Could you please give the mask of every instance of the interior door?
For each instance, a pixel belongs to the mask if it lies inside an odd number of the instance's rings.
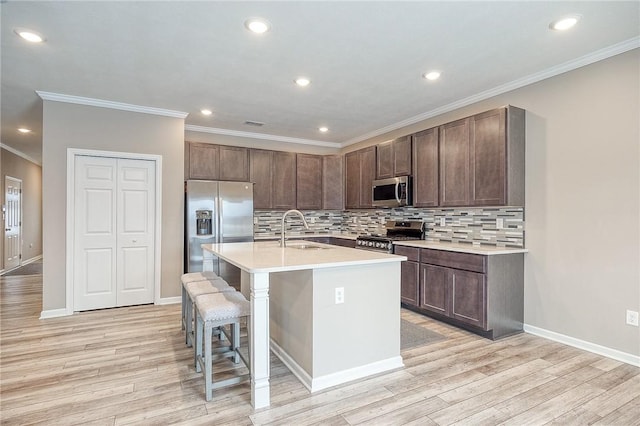
[[[153,161],[84,156],[75,156],[74,253],[73,266],[74,310],[79,311],[153,302],[154,289],[155,239],[155,165]]]
[[[74,310],[78,311],[111,307],[116,306],[116,244],[117,234],[116,230],[117,174],[117,160],[113,158],[81,156],[75,156],[75,205],[73,277],[74,289]]]
[[[4,251],[5,256],[4,263],[4,269],[6,270],[18,267],[21,263],[21,207],[22,203],[21,194],[21,180],[7,176],[5,178],[5,199],[6,209],[4,219],[5,228]]]
[[[155,197],[155,162],[142,160],[118,159],[117,203],[116,207],[117,213],[117,257],[116,261],[117,277],[117,287],[116,306],[152,303],[154,291],[154,251]]]

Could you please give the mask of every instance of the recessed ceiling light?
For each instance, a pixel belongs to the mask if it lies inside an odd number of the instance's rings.
[[[297,85],[303,87],[307,86],[309,85],[311,81],[308,78],[304,77],[298,77],[298,78],[294,80]]]
[[[201,113],[206,116],[212,115],[212,111],[208,109],[203,109],[202,108]]]
[[[246,20],[244,26],[250,31],[257,34],[262,34],[267,32],[270,30],[271,26],[269,22],[261,18],[251,18]]]
[[[27,128],[18,128],[18,130],[20,133],[24,133],[24,134],[32,132],[31,131],[31,130]]]
[[[45,41],[44,37],[39,34],[36,32],[31,30],[19,28],[17,28],[13,31],[22,38],[30,42],[35,43],[40,43],[44,41]]]
[[[441,73],[438,71],[431,71],[423,74],[423,78],[424,78],[431,81],[436,80],[441,76]]]
[[[549,28],[553,30],[563,31],[571,28],[577,24],[580,19],[580,15],[570,15],[572,16],[567,16],[560,19],[554,21],[550,23]]]
[[[323,127],[319,127],[318,130],[323,133],[328,132],[329,128],[328,130],[328,127],[322,126]]]

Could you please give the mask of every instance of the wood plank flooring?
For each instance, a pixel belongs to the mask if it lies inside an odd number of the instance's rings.
[[[273,356],[271,375],[272,407],[255,411],[250,405],[250,391],[247,383],[214,392],[214,400],[208,403],[204,399],[203,378],[194,371],[191,350],[186,348],[180,326],[179,305],[130,307],[87,312],[68,317],[40,320],[42,276],[0,277],[0,418],[2,425],[125,425],[130,424],[159,425],[412,425],[640,425],[640,369],[629,365],[527,334],[523,334],[493,342],[408,311],[402,311],[403,318],[447,336],[445,340],[403,351],[405,368],[312,394]],[[221,375],[228,374],[235,366],[223,361]]]

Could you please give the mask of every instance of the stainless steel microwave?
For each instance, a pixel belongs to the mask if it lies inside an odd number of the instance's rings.
[[[402,176],[393,178],[377,180],[373,180],[372,191],[372,204],[376,207],[395,207],[408,206],[412,205],[412,180],[411,176]]]

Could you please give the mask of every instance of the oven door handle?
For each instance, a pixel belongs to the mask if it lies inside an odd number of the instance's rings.
[[[396,182],[395,187],[395,197],[398,204],[402,203],[401,202],[399,192],[400,182]]]

